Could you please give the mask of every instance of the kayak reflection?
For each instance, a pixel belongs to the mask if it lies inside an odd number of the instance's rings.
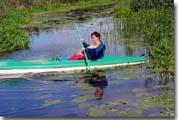
[[[76,75],[71,74],[63,75],[55,72],[41,73],[34,74],[34,73],[25,74],[23,77],[24,79],[42,83],[50,83],[66,81],[74,81],[74,84],[85,85],[83,84],[88,84],[95,89],[95,93],[94,94],[97,100],[99,100],[103,98],[104,93],[104,89],[108,84],[105,74],[105,72],[100,70],[101,71],[97,71],[91,74],[74,74]]]

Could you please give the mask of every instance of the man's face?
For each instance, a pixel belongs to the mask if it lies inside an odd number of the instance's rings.
[[[97,41],[99,41],[99,37],[97,37],[94,35],[91,36],[92,40],[96,42]]]

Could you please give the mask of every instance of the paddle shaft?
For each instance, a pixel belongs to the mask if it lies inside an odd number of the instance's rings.
[[[90,64],[89,66],[88,58],[86,54],[85,49],[84,51],[84,55],[85,59],[84,59],[87,71],[90,73],[91,73]],[[82,36],[77,23],[75,23],[75,26],[78,38],[79,38],[79,41],[82,37]],[[82,42],[79,43],[81,43],[81,47],[84,49],[84,48],[84,46]]]

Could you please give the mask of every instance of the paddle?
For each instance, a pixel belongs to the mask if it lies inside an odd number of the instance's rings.
[[[84,58],[85,56],[84,62],[85,60],[86,70],[89,72],[87,73],[91,73],[91,71],[89,63],[88,58],[86,54],[85,49],[84,51]],[[77,23],[75,23],[75,25],[77,36],[79,39],[79,41],[82,37],[80,30]],[[81,47],[84,49],[84,45],[82,44],[84,43],[80,42],[81,43]]]

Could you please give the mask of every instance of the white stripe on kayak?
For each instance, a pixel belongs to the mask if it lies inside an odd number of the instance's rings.
[[[77,72],[77,71],[86,70],[86,67],[84,66],[80,67],[72,67],[68,68],[70,67],[66,68],[48,68],[44,69],[46,68],[40,69],[16,69],[4,70],[0,70],[0,78],[4,78],[5,76],[3,75],[7,75],[15,77],[16,76],[18,77],[28,73],[34,73],[49,72],[57,72],[61,73],[59,72],[64,73],[62,72],[66,73]],[[94,66],[90,66],[92,70],[93,69],[100,69],[111,68],[119,66],[134,65],[142,64],[146,62],[135,62],[133,63],[122,63],[118,64],[102,65]]]

